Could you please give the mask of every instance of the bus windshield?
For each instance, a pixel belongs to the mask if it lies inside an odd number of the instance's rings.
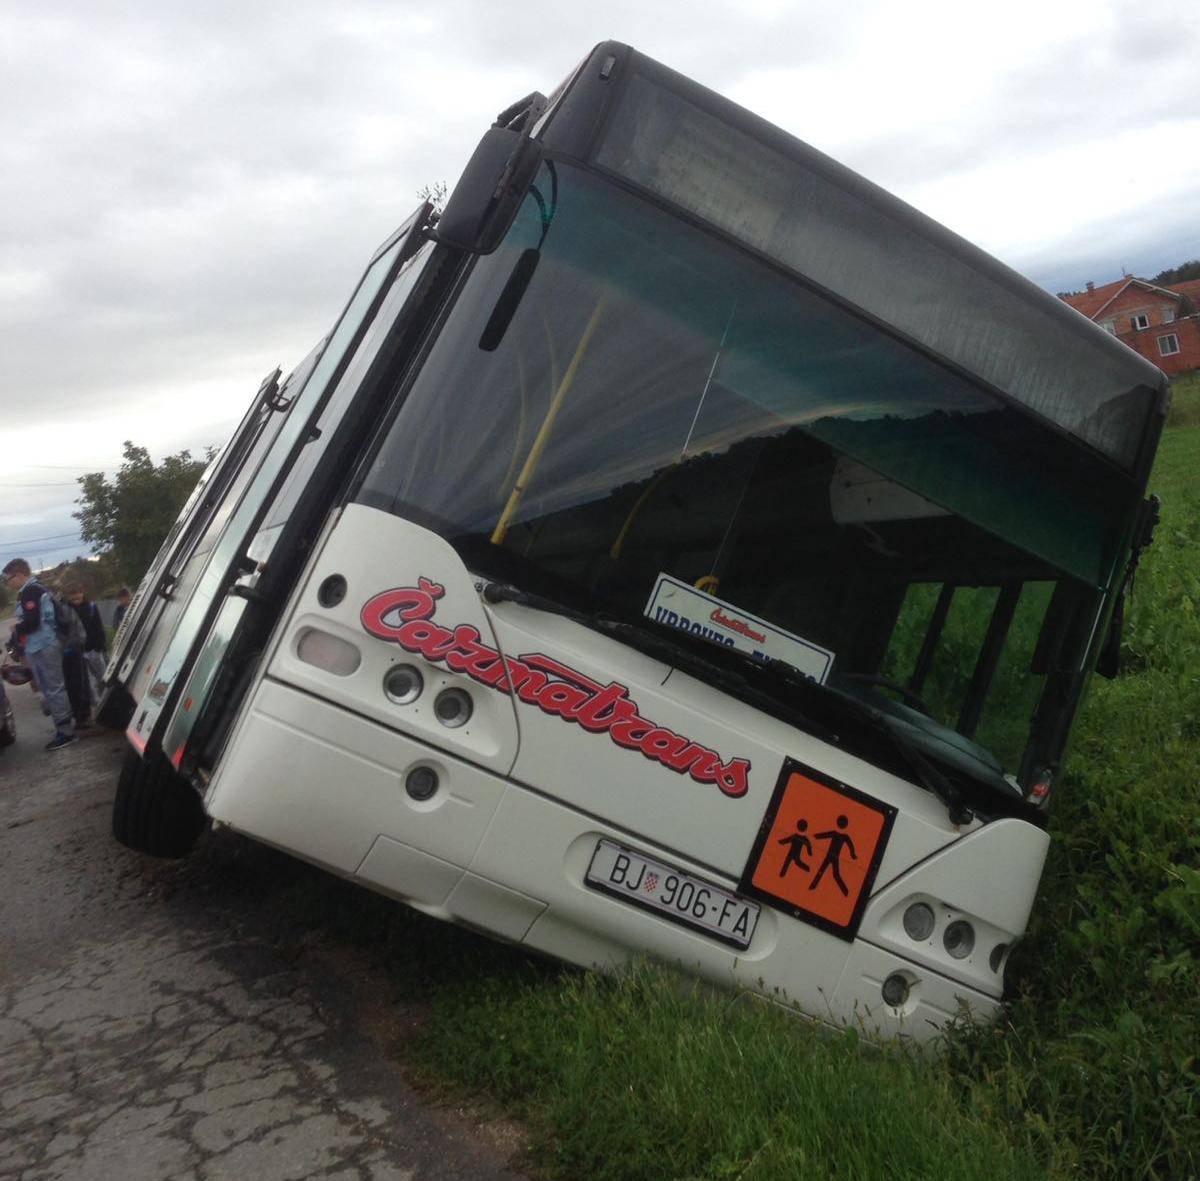
[[[359,502],[413,519],[445,536],[477,572],[503,574],[557,598],[640,617],[664,574],[832,655],[831,687],[905,679],[923,658],[921,712],[991,748],[995,769],[1017,770],[1045,669],[1034,654],[1051,600],[1108,589],[1137,497],[1131,482],[1101,457],[891,334],[712,234],[575,165],[546,162],[502,248],[477,261],[355,492]],[[1004,710],[963,711],[970,664],[920,655],[921,632],[949,586],[963,591],[942,613],[946,641],[979,627],[976,648],[1000,611],[1010,638],[998,671]],[[509,277],[533,267],[527,288],[514,288]],[[1056,661],[1071,663],[1083,654],[1058,651]]]

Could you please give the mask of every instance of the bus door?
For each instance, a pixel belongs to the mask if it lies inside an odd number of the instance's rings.
[[[426,202],[375,253],[308,380],[236,506],[227,507],[228,523],[216,543],[181,619],[159,661],[127,732],[132,745],[141,750],[153,741],[178,766],[187,737],[203,707],[227,647],[250,602],[260,598],[256,586],[276,532],[265,519],[274,504],[293,490],[303,492],[304,476],[324,453],[337,417],[362,380],[363,372],[389,329],[389,313],[394,316],[429,254],[420,252],[431,208]],[[161,734],[174,714],[169,737]]]
[[[144,689],[139,672],[150,671],[143,666],[147,657],[152,669],[161,650],[155,656],[156,641],[164,644],[196,584],[199,569],[227,520],[229,512],[281,424],[293,398],[315,363],[315,350],[280,387],[278,367],[265,378],[232,439],[211,462],[193,492],[139,588],[117,640],[108,670],[109,680],[119,681],[137,701]]]

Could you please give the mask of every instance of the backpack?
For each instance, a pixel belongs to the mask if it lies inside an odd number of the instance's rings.
[[[78,653],[83,653],[86,642],[86,631],[78,613],[71,604],[64,599],[55,599],[54,600],[55,630],[63,650],[72,650]]]
[[[63,649],[72,648],[82,653],[86,639],[86,633],[83,624],[74,608],[64,600],[57,597],[45,585],[34,582],[24,590],[30,597],[35,597],[40,611],[42,596],[49,595],[53,605],[55,635]]]

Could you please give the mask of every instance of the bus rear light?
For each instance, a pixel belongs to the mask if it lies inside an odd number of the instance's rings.
[[[341,638],[316,628],[305,628],[299,634],[296,644],[296,655],[302,661],[331,674],[342,677],[349,676],[357,670],[361,662],[361,653],[355,645]]]
[[[1051,773],[1047,770],[1040,773],[1029,790],[1026,797],[1029,802],[1039,806],[1045,806],[1049,799],[1052,787]]]

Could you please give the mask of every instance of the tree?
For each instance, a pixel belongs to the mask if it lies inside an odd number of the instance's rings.
[[[439,215],[444,208],[448,194],[447,183],[439,180],[421,187],[417,192],[418,198],[424,201],[429,201],[434,207],[434,212]]]
[[[124,441],[122,466],[110,481],[102,472],[90,473],[80,478],[81,495],[76,502],[82,508],[72,515],[81,522],[81,537],[111,556],[121,580],[135,586],[149,566],[212,454],[211,448],[205,460],[193,459],[188,449],[166,457],[156,467],[146,449]]]
[[[80,555],[71,560],[61,562],[51,570],[37,572],[40,580],[51,589],[60,590],[69,583],[75,584],[83,589],[89,599],[113,598],[124,581],[118,572],[112,551],[98,556]]]
[[[1200,259],[1194,259],[1183,263],[1176,267],[1165,270],[1155,275],[1151,282],[1158,285],[1169,285],[1200,278]]]

